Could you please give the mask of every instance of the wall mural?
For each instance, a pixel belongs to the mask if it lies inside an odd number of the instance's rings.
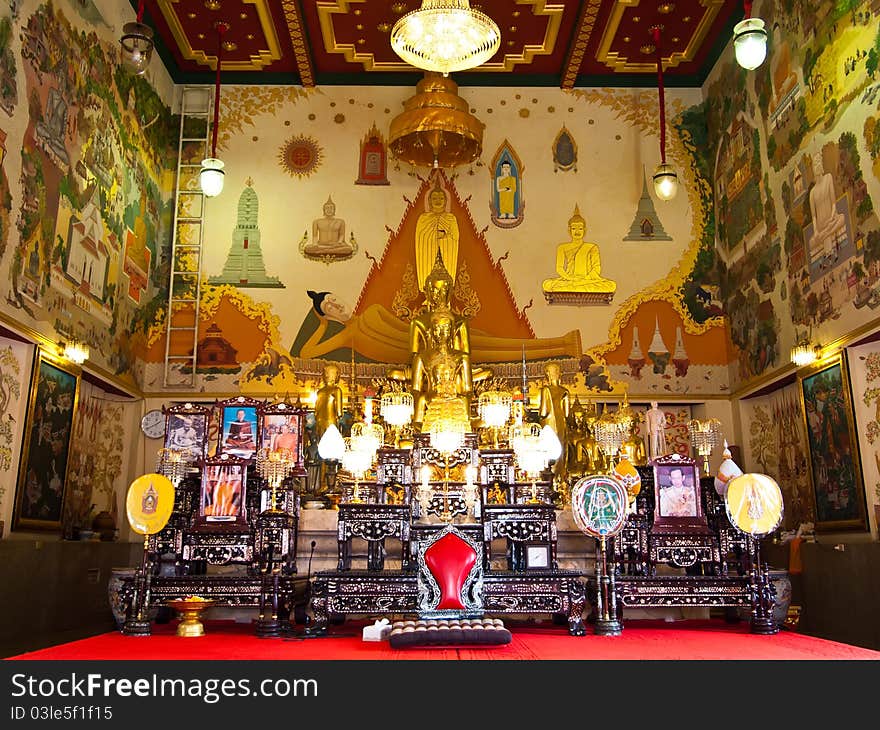
[[[13,36],[13,21],[16,17],[12,15],[13,6],[7,4],[0,21],[0,107],[8,116],[12,116],[17,103],[18,87],[15,56],[10,46]]]
[[[279,151],[279,163],[282,169],[292,177],[299,179],[309,177],[317,171],[323,161],[323,149],[316,139],[310,136],[300,134],[289,138],[281,147]]]
[[[643,271],[649,286],[629,290],[601,328],[553,324],[562,317],[542,315],[543,330],[536,335],[531,316],[542,279],[555,269],[542,257],[537,280],[523,281],[522,258],[516,280],[510,278],[508,259],[524,247],[534,252],[535,262],[543,250],[535,237],[554,214],[544,209],[511,230],[497,230],[488,211],[483,229],[473,218],[472,196],[483,189],[471,175],[441,174],[423,178],[416,171],[391,173],[409,188],[397,196],[375,188],[369,202],[339,186],[339,174],[346,174],[335,153],[351,148],[363,151],[363,129],[346,130],[337,109],[346,92],[301,96],[289,91],[254,89],[233,86],[223,94],[221,113],[235,131],[219,143],[257,150],[281,128],[297,124],[297,138],[309,138],[313,145],[298,166],[320,159],[321,168],[299,179],[312,210],[318,193],[325,211],[305,230],[298,260],[284,259],[306,278],[297,300],[281,299],[252,287],[244,295],[235,274],[209,277],[204,293],[216,306],[202,309],[198,351],[198,389],[301,393],[319,376],[324,359],[334,359],[348,369],[354,359],[360,377],[382,375],[381,363],[408,361],[407,323],[423,306],[419,272],[434,261],[417,250],[439,251],[454,280],[453,304],[471,319],[476,361],[504,364],[503,371],[516,369],[525,349],[529,382],[540,378],[540,360],[562,358],[565,382],[580,393],[620,389],[623,382],[636,380],[639,392],[723,392],[728,389],[726,368],[737,352],[726,333],[714,247],[710,176],[696,151],[705,144],[705,114],[675,98],[670,104],[676,128],[668,143],[669,154],[681,164],[691,235],[675,246],[675,261]],[[650,94],[633,104],[632,93],[612,90],[574,90],[569,96],[569,114],[579,105],[612,117],[604,129],[638,135],[656,133],[656,101]],[[160,387],[164,333],[164,303],[154,296],[140,311],[136,336],[145,355],[144,387]],[[505,160],[511,160],[509,176],[517,181],[513,215],[522,215],[522,163],[513,137],[492,140],[496,163],[476,162],[487,169],[494,203],[501,215],[498,183],[506,174]],[[247,165],[244,170],[268,186],[282,184],[291,171],[283,164],[270,170]],[[262,252],[267,255],[275,199],[261,196]],[[331,118],[339,128],[327,157],[309,131],[322,129]],[[307,255],[315,244],[329,245],[331,238],[354,256],[330,258]],[[381,113],[383,95],[400,95],[392,88],[347,102]],[[622,215],[626,226],[646,186],[641,173]],[[378,212],[394,219],[378,239],[375,220],[363,218],[365,208]],[[648,365],[638,371],[632,332],[635,328]],[[373,226],[354,243],[349,229],[352,220]],[[350,274],[364,283],[358,296],[352,292]],[[232,259],[228,252],[211,266],[215,271]],[[658,217],[654,230],[659,240],[667,238]],[[625,242],[630,256],[643,239]],[[385,101],[384,112],[388,116],[397,101]],[[585,349],[581,333],[588,333],[593,342]],[[336,264],[310,270],[313,261]],[[603,267],[595,279],[612,280]],[[569,196],[568,218],[576,201]],[[551,120],[553,136],[561,127]]]
[[[387,176],[387,148],[382,135],[374,122],[360,144],[358,176],[354,184],[363,185],[390,185]]]
[[[492,178],[491,198],[490,209],[492,223],[501,228],[512,228],[517,226],[523,221],[525,206],[522,178],[525,168],[519,157],[506,138],[496,152],[489,167],[489,171]]]
[[[28,122],[21,145],[21,206],[17,216],[18,240],[12,256],[6,303],[19,311],[15,318],[47,322],[58,332],[84,340],[111,371],[131,377],[133,354],[128,334],[144,294],[157,268],[158,241],[162,239],[170,210],[161,182],[173,151],[171,112],[144,78],[129,75],[116,65],[117,45],[105,42],[94,32],[77,31],[57,5],[41,5],[21,28],[23,83],[28,105]],[[81,8],[87,18],[97,22],[90,4]]]
[[[771,34],[767,61],[753,72],[744,72],[732,60],[717,64],[710,77],[705,109],[717,221],[717,247],[721,260],[721,297],[731,317],[731,336],[739,349],[738,366],[732,374],[732,387],[785,364],[781,355],[798,339],[816,329],[826,341],[847,333],[876,316],[873,311],[880,303],[880,226],[871,196],[880,193],[874,168],[880,145],[875,134],[878,85],[874,83],[880,51],[880,20],[868,2],[822,3],[805,0],[791,0],[781,3],[763,2],[754,12],[765,21]]]
[[[253,185],[253,180],[248,178],[246,186],[240,195],[238,202],[237,222],[232,234],[232,241],[222,274],[208,277],[209,284],[227,284],[243,288],[284,288],[278,277],[267,275],[262,252],[259,222],[259,200]]]
[[[311,235],[306,231],[299,243],[299,251],[305,258],[329,264],[335,261],[343,261],[352,258],[357,252],[358,248],[354,233],[350,233],[348,240],[346,240],[346,225],[344,220],[336,216],[336,207],[331,195],[323,205],[323,216],[312,220]]]

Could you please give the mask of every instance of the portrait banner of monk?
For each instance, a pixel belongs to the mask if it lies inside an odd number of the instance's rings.
[[[256,408],[252,406],[227,405],[223,407],[222,435],[218,454],[226,454],[246,459],[252,458],[257,450],[257,421]]]
[[[207,522],[232,522],[245,519],[245,500],[246,466],[240,463],[229,463],[219,459],[207,461],[202,471],[200,513]]]
[[[809,470],[815,503],[817,531],[854,530],[867,530],[864,486],[860,466],[860,459],[845,355],[839,354],[800,372],[798,378],[806,431],[810,466]]]

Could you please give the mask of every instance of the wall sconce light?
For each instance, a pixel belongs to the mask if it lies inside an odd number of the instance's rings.
[[[64,358],[78,365],[82,365],[89,357],[89,346],[83,343],[73,339],[62,344],[62,353]]]
[[[225,164],[218,157],[216,152],[219,121],[219,114],[221,79],[221,60],[223,48],[223,36],[229,28],[228,24],[222,21],[215,24],[218,36],[217,62],[215,88],[214,113],[212,136],[212,156],[203,160],[201,164],[200,177],[200,186],[203,193],[206,197],[217,197],[223,190],[225,173],[223,169]]]
[[[791,361],[798,367],[804,367],[813,363],[819,359],[822,349],[820,345],[814,345],[805,339],[798,342],[791,350]]]
[[[734,47],[736,60],[741,67],[747,70],[752,70],[760,66],[766,57],[767,45],[767,34],[764,21],[759,18],[751,18],[752,0],[745,0],[744,4],[745,12],[745,18],[734,26]]]
[[[151,28],[143,23],[144,5],[144,0],[140,0],[138,9],[136,22],[125,23],[123,27],[123,34],[120,39],[122,64],[128,71],[137,75],[142,75],[148,67],[154,47],[153,32]]]
[[[651,28],[653,35],[657,58],[657,67],[660,121],[660,142],[661,162],[654,171],[653,178],[655,193],[660,200],[669,200],[675,197],[678,189],[678,180],[677,175],[672,166],[667,163],[665,150],[666,138],[665,94],[663,77],[662,58],[660,43],[660,34],[661,28],[658,24]]]

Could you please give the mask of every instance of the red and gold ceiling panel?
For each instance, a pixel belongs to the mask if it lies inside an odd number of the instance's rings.
[[[656,72],[656,51],[652,28],[659,25],[661,32],[660,50],[664,69],[672,75],[699,75],[710,51],[719,39],[719,35],[734,13],[742,10],[742,0],[602,0],[579,71],[580,75],[641,74]]]
[[[313,41],[316,68],[329,72],[351,72],[355,70],[379,72],[398,71],[413,72],[413,67],[402,61],[393,51],[390,44],[390,31],[396,21],[404,14],[421,7],[421,0],[322,0],[302,3]],[[476,70],[483,72],[526,71],[530,73],[557,73],[566,52],[568,39],[577,16],[580,3],[576,0],[558,0],[554,2],[543,0],[485,0],[471,6],[489,15],[499,26],[502,38],[501,47],[495,56]]]
[[[177,67],[169,69],[173,77],[203,75],[208,83],[217,61],[217,21],[229,23],[222,65],[224,71],[246,72],[237,81],[259,83],[265,74],[275,74],[274,83],[289,73],[290,83],[309,85],[325,83],[371,83],[370,76],[378,72],[419,73],[396,56],[390,45],[390,29],[403,14],[419,8],[422,0],[147,0],[148,16]],[[542,83],[555,76],[563,88],[593,80],[607,85],[610,79],[626,83],[626,77],[637,78],[636,83],[653,83],[650,77],[656,70],[656,56],[651,27],[661,26],[661,53],[668,76],[693,77],[698,85],[732,22],[742,16],[742,0],[479,0],[471,5],[493,18],[501,30],[501,47],[492,60],[472,71],[490,79],[501,74],[515,74],[527,85],[530,76],[542,77]]]
[[[158,31],[183,71],[203,71],[216,70],[218,38],[216,24],[223,21],[229,28],[223,36],[222,71],[295,71],[296,67],[282,4],[279,0],[154,0],[155,10],[153,16],[159,25]],[[168,43],[167,35],[171,37],[173,43]]]

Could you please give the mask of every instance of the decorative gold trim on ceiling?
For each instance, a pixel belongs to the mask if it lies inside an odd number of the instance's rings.
[[[285,17],[301,83],[305,87],[313,87],[315,84],[311,59],[303,31],[303,23],[296,0],[282,0],[282,7]]]
[[[577,36],[569,51],[568,57],[565,64],[561,88],[568,89],[573,87],[584,58],[588,44],[593,32],[602,0],[591,0],[583,4],[581,15],[578,22]]]
[[[377,62],[373,54],[368,52],[358,52],[354,44],[343,44],[336,41],[332,18],[334,14],[348,14],[351,5],[364,3],[368,0],[333,0],[329,2],[320,2],[316,3],[325,51],[329,54],[342,54],[347,62],[362,64],[366,71],[386,72],[391,71],[411,71],[415,68],[403,61]],[[550,4],[544,0],[516,0],[516,4],[531,6],[533,16],[548,16],[547,28],[541,45],[524,45],[521,54],[505,54],[501,62],[487,62],[475,69],[481,72],[511,72],[518,64],[530,64],[535,56],[551,54],[554,50],[565,7],[561,5]]]
[[[626,9],[639,6],[641,0],[617,0],[611,12],[596,54],[596,60],[604,64],[616,72],[639,73],[649,73],[657,70],[656,60],[637,62],[610,50]],[[682,62],[693,61],[722,6],[725,0],[700,0],[700,5],[707,9],[684,51],[673,53],[663,59],[663,69],[673,68]],[[650,22],[645,22],[646,31],[650,26]]]
[[[250,56],[250,61],[223,61],[223,71],[258,71],[283,57],[269,6],[269,0],[242,0],[243,4],[254,4],[268,48]],[[159,7],[184,59],[192,61],[216,71],[217,55],[207,55],[204,51],[193,49],[184,31],[174,7],[180,0],[158,0]]]

